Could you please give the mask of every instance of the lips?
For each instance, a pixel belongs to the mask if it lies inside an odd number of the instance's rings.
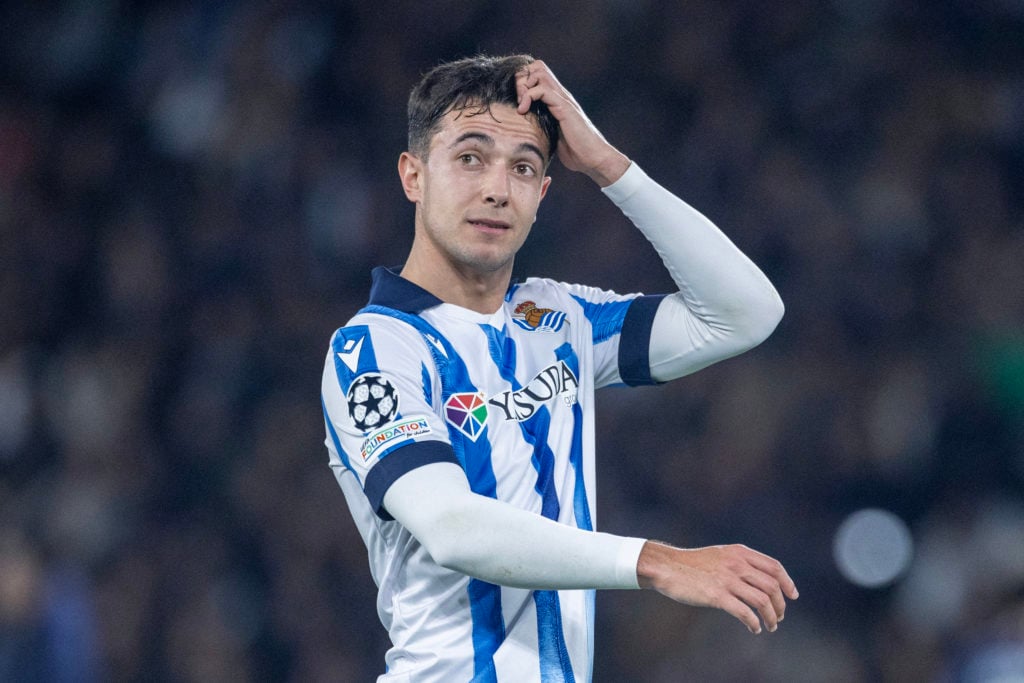
[[[502,221],[487,219],[468,219],[468,222],[475,227],[487,230],[507,230],[511,227],[509,223]]]

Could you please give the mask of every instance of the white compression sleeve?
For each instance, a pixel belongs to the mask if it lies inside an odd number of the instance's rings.
[[[555,522],[538,515],[472,492],[463,470],[453,463],[433,463],[415,469],[403,475],[390,486],[384,497],[384,506],[393,517],[410,531],[439,565],[498,585],[535,589],[581,589],[638,588],[637,563],[644,540],[582,530]]]
[[[652,180],[633,162],[621,178],[602,190],[638,228],[657,250],[679,291],[663,300],[656,313],[650,345],[650,361],[653,379],[661,381],[677,378],[754,347],[770,335],[785,311],[780,297],[765,275],[706,217]]]

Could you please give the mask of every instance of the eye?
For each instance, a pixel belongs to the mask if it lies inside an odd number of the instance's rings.
[[[518,163],[514,165],[513,170],[516,174],[528,177],[532,177],[536,175],[536,171],[532,165],[525,163]]]
[[[458,161],[463,165],[474,165],[480,163],[480,158],[476,154],[468,153],[463,153],[458,156]]]

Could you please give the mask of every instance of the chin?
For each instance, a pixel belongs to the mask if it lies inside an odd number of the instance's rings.
[[[502,269],[511,267],[513,258],[505,254],[499,255],[486,255],[478,254],[476,255],[467,255],[467,258],[461,259],[462,264],[472,269],[482,273],[489,273],[501,271]]]

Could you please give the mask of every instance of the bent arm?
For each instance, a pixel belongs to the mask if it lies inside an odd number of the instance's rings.
[[[679,291],[664,298],[658,308],[651,333],[650,360],[652,378],[660,382],[677,378],[750,349],[765,340],[781,320],[784,310],[780,296],[765,275],[706,217],[651,179],[634,162],[616,183],[602,189],[655,247]]]
[[[407,528],[439,566],[499,585],[540,590],[577,589],[652,588],[680,603],[721,608],[743,622],[752,633],[760,633],[759,617],[772,632],[783,618],[786,598],[799,597],[792,580],[778,561],[741,545],[717,546],[687,550],[652,541],[581,530],[472,492],[462,469],[453,463],[432,463],[407,472],[393,483],[384,496],[384,505],[393,518]]]
[[[644,540],[582,530],[555,522],[538,515],[472,492],[463,470],[452,463],[435,463],[417,468],[403,475],[391,485],[384,497],[384,506],[424,547],[436,563],[446,568],[499,585],[535,589],[581,589],[638,588],[637,563]]]

